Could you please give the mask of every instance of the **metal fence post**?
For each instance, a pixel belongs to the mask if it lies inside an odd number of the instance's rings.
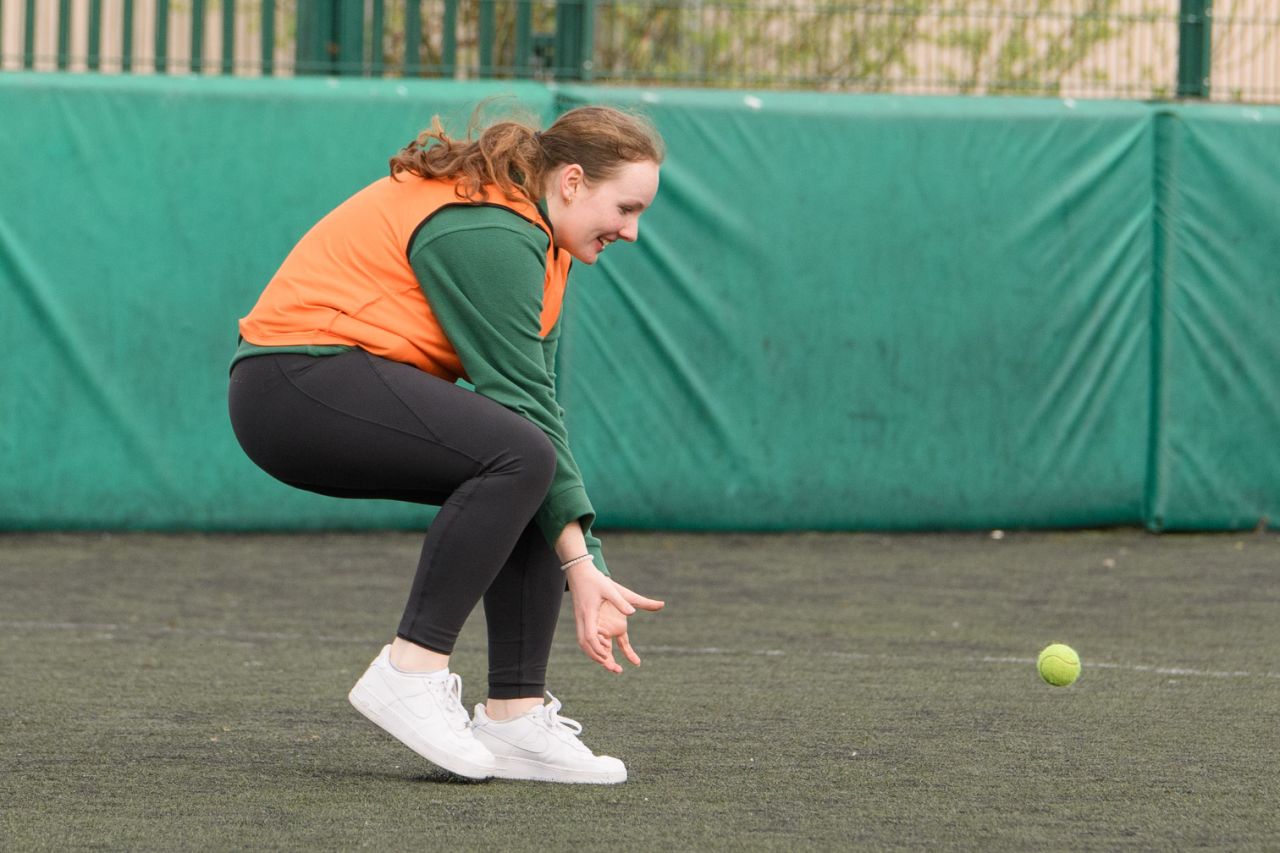
[[[58,10],[57,49],[57,68],[63,71],[68,70],[70,63],[70,38],[72,26],[71,15],[71,0],[60,0]]]
[[[1178,81],[1177,93],[1179,97],[1194,98],[1208,98],[1210,91],[1211,63],[1211,32],[1212,0],[1181,0],[1179,24]]]
[[[331,73],[332,56],[330,52],[334,39],[334,0],[310,0],[310,2],[299,3],[297,9],[296,55],[296,71],[300,74],[320,74]]]
[[[190,7],[191,22],[189,68],[192,73],[199,74],[203,72],[204,56],[204,45],[205,5],[204,0],[191,0]]]
[[[124,0],[122,11],[121,64],[121,71],[127,73],[131,72],[133,67],[133,43],[134,17],[133,0]]]
[[[337,0],[335,23],[337,50],[334,72],[340,75],[358,75],[362,73],[364,65],[364,0]]]
[[[369,72],[372,76],[379,77],[384,76],[386,70],[385,63],[384,38],[385,22],[385,0],[373,0],[370,25]]]
[[[516,0],[517,4],[516,13],[516,35],[514,64],[516,77],[528,77],[532,75],[533,36],[532,31],[532,9],[531,0]]]
[[[496,34],[495,21],[495,0],[479,0],[477,31],[479,69],[477,74],[481,78],[486,78],[494,76],[494,62]]]
[[[596,0],[581,0],[582,4],[580,37],[578,59],[579,79],[589,81],[594,77],[594,41]]]
[[[275,9],[274,0],[262,0],[261,13],[261,72],[263,76],[273,76],[275,68],[274,56],[275,48]]]
[[[27,0],[24,12],[23,59],[23,68],[29,70],[34,69],[35,59],[35,0]]]
[[[153,67],[156,73],[167,73],[168,69],[169,6],[169,0],[157,0],[155,6],[155,17],[153,37]]]
[[[91,0],[89,7],[88,45],[87,68],[91,71],[99,71],[101,62],[101,41],[102,19],[101,0]]]
[[[457,51],[458,0],[445,0],[445,4],[442,28],[443,28],[441,62],[442,66],[441,73],[448,78],[456,77]]]
[[[592,77],[595,6],[595,0],[558,0],[556,8],[555,65],[556,74],[571,79],[587,80]]]
[[[422,70],[420,55],[422,36],[421,10],[418,0],[408,0],[405,9],[404,62],[404,76],[409,77],[415,77],[420,75]]]
[[[222,7],[222,21],[221,69],[223,74],[232,75],[235,70],[235,34],[236,12],[235,3],[230,0],[223,0]]]
[[[580,34],[580,0],[557,0],[555,15],[555,42],[553,52],[554,63],[553,72],[556,77],[566,77],[571,79],[576,76],[575,70],[578,65],[578,49],[581,43]]]

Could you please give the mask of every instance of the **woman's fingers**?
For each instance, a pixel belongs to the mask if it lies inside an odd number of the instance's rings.
[[[631,646],[627,633],[623,633],[617,637],[619,647],[625,656],[634,666],[641,666],[641,659]]]
[[[582,602],[581,607],[575,607],[575,617],[579,646],[589,658],[603,665],[609,655],[597,632],[596,627],[598,619],[598,604],[588,600]]]
[[[586,655],[611,673],[620,674],[624,670],[614,655],[613,640],[617,640],[619,649],[626,660],[636,666],[641,665],[641,659],[630,643],[626,625],[626,617],[635,613],[637,608],[655,612],[666,606],[663,601],[642,596],[604,576],[576,571],[570,578],[570,585],[575,597],[575,618],[579,645]]]
[[[623,594],[623,588],[615,583],[602,593],[603,599],[614,606],[619,612],[625,616],[631,615],[635,612],[635,608],[629,604]]]
[[[576,566],[570,570],[569,583],[574,599],[574,608],[578,645],[590,659],[608,668],[606,661],[612,661],[611,652],[600,639],[597,628],[602,603],[612,594],[616,594],[606,578],[598,573],[588,564],[583,564],[586,571],[579,571]]]
[[[656,611],[661,609],[665,606],[665,602],[658,600],[645,597],[627,588],[615,583],[617,587],[627,601],[636,608],[652,611]]]
[[[605,637],[601,637],[602,641],[605,645],[608,651],[607,655],[605,660],[601,662],[603,667],[608,671],[617,674],[621,674],[624,670],[618,662],[613,658],[612,643],[610,639]]]

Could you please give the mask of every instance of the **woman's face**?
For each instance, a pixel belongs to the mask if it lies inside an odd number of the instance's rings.
[[[624,163],[612,178],[588,184],[580,166],[573,164],[563,166],[553,174],[547,204],[556,244],[582,263],[593,264],[606,246],[618,240],[633,242],[638,238],[638,219],[653,201],[659,185],[659,165],[650,161]]]

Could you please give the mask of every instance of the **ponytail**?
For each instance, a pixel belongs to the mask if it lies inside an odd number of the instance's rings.
[[[476,139],[454,139],[447,135],[438,116],[432,118],[431,126],[390,159],[390,175],[397,180],[403,172],[425,179],[453,179],[458,198],[470,201],[485,201],[487,187],[496,186],[509,200],[526,199],[535,203],[541,199],[547,177],[558,166],[575,163],[582,166],[587,181],[594,182],[610,179],[624,163],[649,161],[660,164],[665,156],[664,145],[656,130],[645,119],[610,107],[581,107],[562,114],[546,131],[539,132],[533,127],[517,120],[503,120],[486,127]]]

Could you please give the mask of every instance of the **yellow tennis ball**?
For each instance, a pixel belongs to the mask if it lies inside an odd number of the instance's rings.
[[[1065,687],[1076,681],[1081,671],[1081,663],[1078,654],[1070,646],[1055,643],[1048,646],[1040,652],[1037,662],[1037,670],[1044,681],[1052,686]]]

